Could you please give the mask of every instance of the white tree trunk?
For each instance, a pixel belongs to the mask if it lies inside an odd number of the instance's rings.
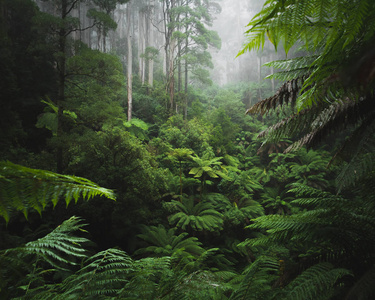
[[[148,35],[149,33],[148,42],[149,46],[154,46],[154,29],[152,24],[151,23],[151,12],[150,10],[150,15],[147,17],[149,17],[147,21],[149,25],[148,26],[149,30]],[[151,88],[153,85],[153,75],[154,63],[153,59],[149,59],[148,62],[148,84]],[[154,0],[150,0],[150,5],[152,8],[155,4],[154,5]]]
[[[132,34],[131,27],[131,2],[127,2],[127,41],[128,45],[127,62],[127,93],[128,111],[127,113],[128,121],[131,121],[132,117],[132,39],[131,32]]]
[[[145,60],[143,56],[142,58],[142,54],[144,54],[145,50],[145,34],[146,36],[145,29],[145,13],[140,10],[139,12],[138,23],[138,35],[139,33],[138,42],[138,50],[139,70],[139,77],[141,81],[143,85],[145,81]]]

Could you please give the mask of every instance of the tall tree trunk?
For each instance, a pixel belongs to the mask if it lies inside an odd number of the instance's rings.
[[[100,25],[97,29],[97,48],[100,52],[101,48],[101,44],[100,41],[102,36],[101,32],[101,28]]]
[[[261,60],[261,56],[260,53],[257,57],[258,67],[258,88],[259,94],[258,92],[259,100],[263,99],[262,98],[262,92],[260,84],[261,86],[261,64],[262,64]]]
[[[169,67],[169,88],[170,104],[170,108],[172,113],[174,108],[175,102],[174,96],[175,98],[174,90],[174,86],[175,82],[174,77],[174,53],[176,45],[176,40],[174,39],[172,39],[170,49],[169,60],[170,58]]]
[[[131,2],[127,2],[127,41],[128,45],[127,62],[127,93],[128,111],[127,113],[128,121],[131,121],[132,117],[132,39],[131,32],[132,34],[131,27]]]
[[[188,112],[188,63],[186,58],[185,60],[185,76],[184,81],[185,79],[184,90],[184,103],[185,101],[184,110],[184,115],[186,120],[187,120]]]
[[[173,114],[174,104],[174,53],[176,45],[173,35],[175,28],[175,16],[173,10],[175,6],[175,0],[164,0],[163,3],[163,12],[164,32],[165,42],[164,46],[165,56],[166,80],[166,91],[170,98],[169,108],[171,114]]]
[[[151,16],[152,12],[154,9],[154,0],[150,0],[150,5],[148,23],[148,35],[149,33],[148,40],[148,46],[153,46],[154,44],[154,31],[153,27],[151,23]],[[153,71],[154,63],[153,59],[149,59],[148,62],[148,84],[151,88],[153,85]]]
[[[67,16],[68,11],[68,7],[67,0],[62,0],[61,5],[61,13],[62,25],[58,33],[58,45],[59,53],[57,62],[58,68],[58,96],[57,105],[58,109],[57,116],[57,136],[60,140],[57,146],[57,152],[56,156],[57,172],[62,173],[64,168],[63,165],[63,144],[61,140],[64,133],[63,122],[63,114],[65,98],[65,85],[66,63],[66,29],[64,25],[65,20]]]
[[[188,111],[188,61],[187,56],[189,49],[188,50],[188,45],[189,41],[187,33],[189,28],[187,27],[190,25],[186,24],[185,27],[186,38],[185,39],[185,56],[186,54],[185,63],[185,74],[184,78],[185,82],[184,87],[184,102],[185,100],[184,111],[185,118],[187,121]],[[186,20],[188,16],[186,11],[185,16]],[[189,3],[185,4],[188,5],[188,4]]]
[[[102,33],[103,40],[103,44],[102,42],[103,46],[102,45],[103,50],[101,50],[105,53],[107,52],[106,45],[106,41],[107,35],[104,29],[103,31],[103,35]]]
[[[163,21],[164,41],[164,64],[165,72],[167,80],[168,80],[169,76],[169,51],[170,41],[168,23],[168,18],[169,4],[168,0],[162,2],[163,4]]]
[[[182,74],[181,57],[181,45],[179,41],[178,48],[178,94],[179,92],[179,95],[182,90]]]
[[[178,76],[177,81],[178,79],[177,88],[177,96],[180,103],[184,106],[182,103],[181,99],[182,83],[182,73],[181,60],[182,42],[181,38],[178,38],[177,45],[177,64],[178,64],[177,68]],[[182,27],[180,23],[181,21],[181,16],[179,12],[177,19],[178,27],[178,31],[182,32]],[[181,0],[178,0],[178,6],[181,6]],[[176,108],[176,113],[178,113],[177,109]]]
[[[272,93],[274,96],[275,92],[275,79],[273,78],[271,79],[272,89]],[[271,55],[270,61],[274,61],[275,59],[274,55],[272,52]],[[273,76],[274,72],[274,68],[272,65],[271,69],[271,73]]]
[[[138,39],[138,49],[139,69],[139,77],[143,85],[145,81],[145,59],[141,56],[144,54],[145,50],[145,14],[142,10],[142,8],[141,7],[139,11],[138,26],[138,30],[139,34]]]

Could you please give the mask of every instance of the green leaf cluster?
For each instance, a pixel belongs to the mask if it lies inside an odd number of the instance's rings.
[[[104,196],[114,201],[115,197],[113,191],[101,187],[91,181],[81,177],[59,174],[48,171],[33,169],[29,168],[9,162],[0,162],[0,183],[1,187],[0,191],[0,215],[8,222],[13,210],[22,211],[26,218],[30,209],[34,209],[41,214],[48,204],[56,205],[58,201],[64,198],[67,206],[73,199],[76,203],[81,197],[85,201],[96,196]]]

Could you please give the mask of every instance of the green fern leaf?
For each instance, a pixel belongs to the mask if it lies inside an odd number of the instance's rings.
[[[48,171],[33,169],[7,162],[0,162],[0,215],[8,222],[10,217],[10,213],[14,210],[20,210],[27,216],[28,209],[36,209],[40,214],[50,201],[55,206],[62,195],[64,196],[67,206],[73,198],[76,202],[79,197],[88,200],[97,195],[104,196],[115,201],[114,193],[110,190],[103,188],[88,180],[80,177],[66,175],[62,175]]]

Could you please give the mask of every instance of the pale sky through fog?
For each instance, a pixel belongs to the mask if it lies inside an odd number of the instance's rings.
[[[246,26],[254,15],[259,11],[262,6],[263,0],[219,0],[218,2],[222,8],[221,14],[215,16],[216,20],[214,21],[212,29],[218,32],[222,42],[221,50],[217,51],[217,50],[212,51],[215,68],[213,72],[214,81],[220,84],[225,84],[233,81],[237,81],[240,64],[240,59],[235,59],[245,40],[244,32],[246,31]],[[249,66],[250,69],[253,66]]]

